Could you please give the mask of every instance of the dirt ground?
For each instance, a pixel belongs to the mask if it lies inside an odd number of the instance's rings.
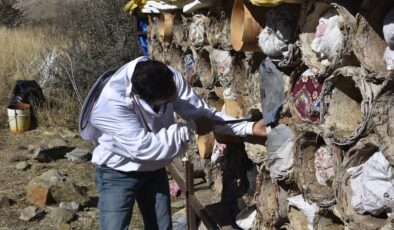
[[[68,145],[76,147],[87,147],[92,148],[89,143],[80,139],[75,130],[61,129],[38,129],[21,134],[11,134],[8,128],[0,128],[0,198],[5,197],[10,198],[16,202],[10,207],[4,207],[0,208],[0,230],[7,230],[38,229],[42,230],[51,229],[59,229],[52,222],[48,216],[48,208],[45,209],[46,215],[38,219],[27,222],[19,219],[21,210],[29,206],[26,200],[26,190],[28,182],[33,178],[50,169],[56,169],[67,174],[67,178],[77,185],[88,187],[88,195],[91,197],[92,203],[85,207],[80,207],[76,218],[61,229],[99,229],[98,224],[97,194],[94,183],[94,167],[91,162],[83,163],[74,163],[65,158],[48,163],[40,163],[35,160],[31,159],[32,154],[28,152],[28,146],[32,144],[42,144],[54,138],[60,136],[68,141]],[[27,162],[31,166],[24,171],[16,169],[17,162],[10,162],[10,158],[14,156],[23,156],[28,158]],[[132,222],[130,229],[143,229],[142,218],[138,210],[137,204],[135,205]],[[50,206],[56,207],[57,203]]]

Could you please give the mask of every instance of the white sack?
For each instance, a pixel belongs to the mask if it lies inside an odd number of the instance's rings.
[[[293,150],[294,142],[293,138],[287,140],[281,145],[279,149],[270,156],[268,162],[269,166],[270,176],[272,179],[281,180],[288,178],[289,174],[292,172],[293,168],[294,161],[293,156]]]
[[[385,158],[382,152],[377,152],[364,163],[356,167],[349,168],[347,171],[350,175],[350,183],[353,194],[351,203],[356,212],[360,214],[369,213],[373,215],[379,215],[385,212],[390,212],[394,206],[394,178],[389,161]]]
[[[329,62],[333,60],[336,55],[338,51],[343,45],[343,40],[344,38],[338,26],[338,24],[340,17],[334,9],[330,9],[319,19],[319,23],[316,29],[315,37],[312,42],[311,47],[314,52],[316,52],[318,57],[322,59],[327,59]]]
[[[394,8],[390,10],[386,15],[383,22],[383,30],[384,38],[387,44],[393,49],[394,49]]]
[[[254,220],[256,216],[257,212],[254,206],[249,206],[251,207],[247,207],[240,212],[236,217],[236,224],[241,228],[244,230],[248,230],[252,228]]]
[[[394,50],[391,50],[390,47],[386,47],[386,49],[384,53],[384,58],[387,68],[387,70],[394,70]]]

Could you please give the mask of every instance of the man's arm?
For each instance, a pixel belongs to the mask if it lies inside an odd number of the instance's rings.
[[[185,119],[192,119],[196,121],[196,125],[204,128],[200,134],[203,134],[212,130],[219,133],[224,134],[240,136],[244,136],[248,134],[253,135],[265,135],[265,133],[262,129],[263,121],[259,121],[257,126],[252,123],[245,121],[237,123],[227,124],[224,125],[219,121],[232,120],[236,119],[224,113],[218,112],[213,108],[209,108],[207,104],[192,90],[192,88],[182,76],[179,72],[171,68],[174,73],[174,78],[177,88],[177,98],[174,103],[175,112],[176,112]]]
[[[126,106],[123,98],[115,98],[113,93],[111,97],[111,92],[107,92],[94,108],[92,113],[91,122],[95,127],[113,139],[111,140],[102,141],[99,143],[107,149],[125,157],[131,158],[134,162],[158,161],[171,159],[180,154],[186,151],[187,146],[188,134],[187,128],[177,124],[172,125],[166,129],[162,129],[156,134],[148,131],[141,123],[136,114],[132,105]]]

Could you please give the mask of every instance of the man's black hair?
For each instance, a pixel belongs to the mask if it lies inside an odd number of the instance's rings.
[[[152,103],[159,100],[164,100],[168,99],[172,97],[176,94],[176,86],[173,77],[173,72],[163,63],[158,61],[152,60],[138,62],[133,73],[132,80],[133,88],[140,97],[149,103]]]

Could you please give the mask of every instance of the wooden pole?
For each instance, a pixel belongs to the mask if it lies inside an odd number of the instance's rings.
[[[191,200],[194,194],[194,190],[193,185],[194,180],[193,173],[194,175],[193,165],[188,159],[185,163],[186,181],[186,193],[185,191],[186,199],[186,204],[187,222],[188,230],[196,230],[197,228],[197,216],[192,207]]]

